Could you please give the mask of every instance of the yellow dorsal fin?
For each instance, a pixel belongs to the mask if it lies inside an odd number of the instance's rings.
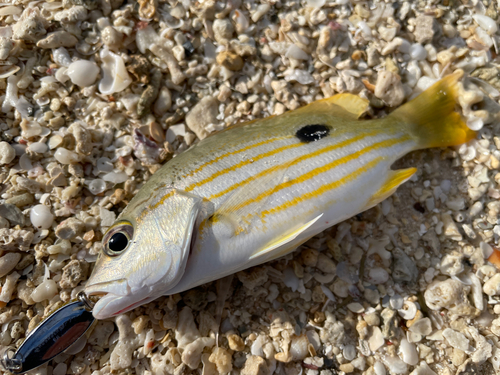
[[[325,101],[336,105],[341,107],[353,115],[357,119],[367,111],[369,106],[369,101],[358,96],[348,93],[340,93],[342,94],[337,94],[329,98],[323,99]]]
[[[288,113],[292,113],[296,115],[303,114],[301,115],[314,114],[324,114],[341,117],[352,120],[353,119],[357,119],[366,112],[369,106],[369,101],[353,94],[345,93],[334,95],[334,96],[313,102],[292,112],[286,112]]]
[[[398,186],[402,184],[412,177],[412,175],[418,170],[415,168],[407,168],[409,169],[393,170],[389,171],[389,175],[388,177],[380,189],[371,197],[366,206],[366,208],[372,207],[384,200],[394,193]]]
[[[273,258],[287,254],[279,249],[283,246],[290,243],[299,237],[299,235],[305,231],[309,228],[321,218],[324,214],[320,214],[320,215],[303,225],[289,233],[285,234],[281,236],[269,243],[264,246],[264,248],[258,251],[252,255],[249,259],[252,260],[262,256],[268,255],[274,252],[277,254]],[[297,245],[288,248],[288,250],[292,250],[301,244],[297,242]],[[303,240],[306,240],[310,237],[308,237]]]

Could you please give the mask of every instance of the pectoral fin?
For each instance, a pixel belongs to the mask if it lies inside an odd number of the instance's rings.
[[[287,233],[279,237],[268,244],[262,249],[252,255],[249,259],[252,260],[262,256],[268,255],[274,253],[272,259],[273,259],[286,254],[290,250],[300,245],[300,243],[290,247],[285,248],[288,251],[283,251],[282,247],[298,238],[300,234],[301,234],[309,228],[321,218],[324,214],[320,214],[320,215],[290,233]],[[305,238],[304,241],[308,239],[309,238]]]
[[[389,175],[385,182],[379,190],[371,197],[366,206],[366,208],[372,207],[384,200],[394,193],[398,187],[412,177],[412,175],[418,170],[415,168],[408,168],[399,170],[389,171]]]

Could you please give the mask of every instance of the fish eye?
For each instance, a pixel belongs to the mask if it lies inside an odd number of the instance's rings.
[[[121,221],[111,227],[105,235],[103,240],[104,248],[104,252],[109,256],[116,256],[120,254],[127,249],[133,235],[133,227],[130,223]]]

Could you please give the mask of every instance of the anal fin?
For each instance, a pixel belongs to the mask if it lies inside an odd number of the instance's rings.
[[[371,197],[367,203],[366,208],[372,207],[384,200],[394,193],[398,187],[412,177],[417,170],[416,168],[406,168],[408,169],[393,170],[389,171],[389,175],[384,183],[380,189]]]
[[[321,218],[324,214],[320,214],[320,215],[293,231],[277,238],[277,239],[265,245],[264,248],[251,255],[249,259],[252,260],[262,256],[271,254],[272,252],[280,249],[284,245],[291,242],[296,239],[299,235],[309,228]],[[277,256],[284,255],[286,254],[281,251],[278,251]],[[296,247],[291,247],[292,249]]]

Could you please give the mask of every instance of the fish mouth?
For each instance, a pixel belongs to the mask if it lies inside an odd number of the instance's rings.
[[[148,295],[144,299],[144,293],[137,292],[133,292],[125,279],[122,279],[113,281],[93,284],[85,287],[85,293],[89,296],[99,296],[100,298],[94,305],[92,312],[93,316],[97,319],[104,319],[113,317],[122,314],[156,298],[152,298]]]

